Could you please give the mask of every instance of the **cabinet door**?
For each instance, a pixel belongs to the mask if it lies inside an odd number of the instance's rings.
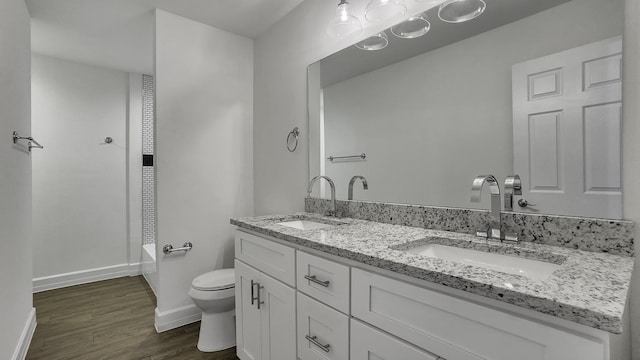
[[[236,260],[235,263],[235,271],[236,283],[235,292],[236,314],[236,330],[237,354],[240,359],[245,360],[257,360],[262,359],[261,350],[261,320],[260,311],[257,307],[257,303],[252,304],[252,293],[255,294],[256,286],[252,286],[252,282],[259,283],[260,277],[260,273],[256,270]]]
[[[352,318],[351,323],[351,360],[393,360],[397,359],[410,360],[432,360],[443,359],[438,357],[380,331],[374,329]]]
[[[259,284],[263,287],[260,291],[260,300],[262,301],[260,313],[261,319],[262,341],[262,360],[296,360],[295,315],[296,310],[295,297],[295,290],[265,274],[261,272]]]
[[[349,318],[345,315],[299,292],[297,296],[298,303],[297,307],[298,337],[298,355],[301,360],[348,360],[349,356]]]

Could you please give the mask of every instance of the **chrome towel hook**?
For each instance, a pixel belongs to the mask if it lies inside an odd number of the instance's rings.
[[[30,152],[32,148],[36,148],[43,149],[44,147],[40,144],[32,137],[23,137],[19,136],[18,132],[14,131],[12,135],[14,145],[15,144],[17,144],[19,140],[28,140],[28,149]]]
[[[289,152],[293,152],[297,149],[298,143],[299,129],[298,127],[294,127],[292,131],[290,131],[287,137],[286,141],[286,145]]]

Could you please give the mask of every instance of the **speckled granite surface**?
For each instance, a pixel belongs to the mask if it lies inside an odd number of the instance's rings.
[[[555,246],[627,256],[634,256],[634,222],[623,220],[597,219],[551,215],[543,215],[509,212],[502,212],[503,231],[518,234],[520,239],[524,241]],[[408,226],[472,234],[489,224],[489,211],[456,208],[452,208],[356,201],[343,201],[337,200],[337,208],[345,217]],[[305,212],[324,214],[329,209],[330,201],[326,199],[314,198],[305,198]]]
[[[579,323],[591,327],[614,333],[622,333],[622,317],[629,289],[634,258],[630,257],[584,251],[533,243],[523,243],[516,245],[492,245],[492,251],[561,263],[560,268],[544,281],[536,281],[523,277],[410,253],[398,249],[411,247],[411,242],[424,240],[444,242],[451,240],[451,244],[466,244],[473,248],[488,246],[485,241],[479,241],[472,235],[346,218],[339,219],[339,224],[327,229],[317,230],[300,230],[276,224],[283,221],[305,218],[324,222],[337,220],[310,213],[230,219],[233,225],[277,238],[295,244],[398,273],[425,280]]]

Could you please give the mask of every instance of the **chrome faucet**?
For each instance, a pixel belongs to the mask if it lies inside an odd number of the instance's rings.
[[[517,233],[505,233],[502,231],[501,216],[501,210],[500,191],[498,183],[496,179],[493,175],[480,175],[475,178],[472,184],[471,202],[480,202],[483,185],[485,182],[489,184],[491,195],[491,218],[488,231],[477,231],[475,236],[491,239],[498,240],[502,242],[518,243],[519,239]],[[521,195],[521,185],[519,175],[508,176],[505,182],[506,193],[505,194],[505,209],[506,207],[508,198],[512,209],[513,195]]]
[[[353,187],[356,180],[359,179],[362,181],[363,188],[364,190],[368,190],[368,184],[366,178],[363,176],[357,175],[352,177],[349,183],[348,192],[348,200],[353,200]]]
[[[519,175],[511,175],[506,178],[505,183],[504,206],[504,210],[513,210],[513,205],[514,195],[522,195],[521,180]]]
[[[336,204],[335,184],[332,179],[327,176],[316,176],[310,180],[307,192],[309,198],[313,189],[313,184],[320,179],[325,179],[329,183],[331,190],[331,207],[330,211],[325,215],[329,216],[333,216],[337,217]]]
[[[482,192],[482,188],[485,182],[489,184],[491,196],[491,218],[488,231],[483,232],[479,230],[475,235],[487,238],[502,240],[500,212],[501,214],[501,204],[499,184],[493,175],[480,175],[475,178],[472,183],[471,202],[480,202]]]

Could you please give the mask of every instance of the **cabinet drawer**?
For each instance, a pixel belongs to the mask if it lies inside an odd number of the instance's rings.
[[[348,360],[349,356],[349,318],[345,315],[299,292],[297,294],[297,328],[298,358],[302,360]]]
[[[235,257],[269,275],[295,288],[295,251],[294,249],[260,237],[240,231],[236,231],[235,240]]]
[[[351,341],[350,360],[369,360],[373,359],[380,360],[395,360],[399,359],[406,360],[434,360],[443,359],[422,350],[414,346],[402,341],[353,319],[351,321]]]
[[[299,251],[297,253],[297,286],[298,290],[346,314],[349,314],[349,305],[350,280],[349,267]]]
[[[448,359],[465,360],[479,360],[483,359],[508,360],[579,359],[583,360],[602,359],[606,348],[602,340],[580,335],[525,319],[451,296],[357,269],[352,269],[352,315],[428,351]]]

